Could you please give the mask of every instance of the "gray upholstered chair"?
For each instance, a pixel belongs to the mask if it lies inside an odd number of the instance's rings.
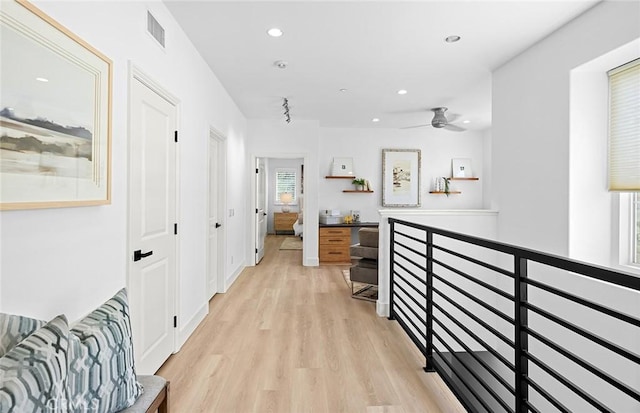
[[[377,301],[378,269],[378,228],[361,228],[358,233],[360,239],[360,243],[350,247],[350,253],[352,257],[357,257],[355,264],[351,266],[350,272],[350,276],[352,292],[352,297],[372,301]],[[354,283],[366,284],[356,290]]]

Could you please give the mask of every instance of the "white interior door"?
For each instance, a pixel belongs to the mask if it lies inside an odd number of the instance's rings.
[[[176,276],[176,196],[176,106],[159,95],[135,77],[131,82],[130,131],[130,177],[129,244],[131,251],[129,278],[129,289],[136,368],[139,374],[153,374],[173,352],[175,343],[174,327]]]
[[[210,137],[209,142],[209,205],[208,228],[208,267],[207,290],[209,298],[213,297],[218,291],[219,269],[219,235],[221,224],[219,205],[220,192],[219,183],[219,163],[220,143],[215,137]]]
[[[255,263],[258,264],[264,256],[264,247],[267,230],[266,207],[266,174],[265,170],[264,159],[258,158],[256,161],[256,236]]]

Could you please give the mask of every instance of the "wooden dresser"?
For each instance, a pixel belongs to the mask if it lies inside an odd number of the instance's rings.
[[[276,234],[284,232],[290,233],[294,233],[293,225],[298,218],[298,212],[287,212],[289,213],[281,212],[274,212],[274,230]]]
[[[351,260],[350,254],[351,234],[351,229],[348,227],[319,227],[319,259],[320,263],[341,263],[350,264]]]

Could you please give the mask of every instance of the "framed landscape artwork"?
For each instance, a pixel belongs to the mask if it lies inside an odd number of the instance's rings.
[[[25,0],[4,1],[0,10],[0,46],[2,50],[0,65],[0,189],[0,209],[23,209],[110,204],[110,153],[112,64],[110,60]]]
[[[420,187],[421,165],[421,151],[417,149],[383,149],[382,153],[383,185],[382,205],[389,207],[416,207],[420,206]]]

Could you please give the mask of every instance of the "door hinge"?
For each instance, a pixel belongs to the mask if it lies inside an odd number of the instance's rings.
[[[256,169],[256,174],[260,173],[259,172],[259,170],[257,167]]]
[[[255,209],[256,215],[259,211],[258,208]]]
[[[176,223],[174,223],[174,235],[177,235],[178,233],[178,224]]]
[[[255,251],[256,255],[258,253],[258,249],[256,247]]]
[[[174,328],[177,328],[177,316],[174,316],[173,319],[173,324]]]
[[[174,139],[177,144],[178,141],[178,131],[176,130],[174,134]]]

